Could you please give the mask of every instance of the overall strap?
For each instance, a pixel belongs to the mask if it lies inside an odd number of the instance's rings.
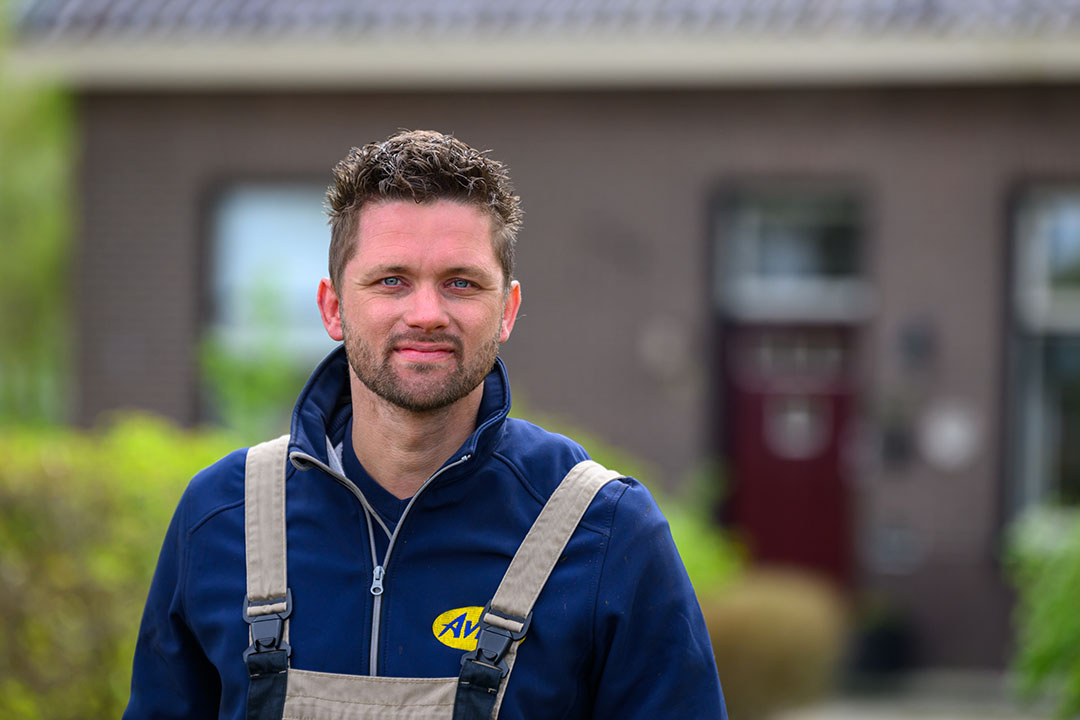
[[[288,644],[288,619],[292,610],[292,597],[287,585],[285,513],[285,475],[289,435],[251,447],[247,455],[245,469],[245,537],[247,588],[243,618],[249,625],[250,646],[244,651],[243,658],[250,676],[246,720],[278,720],[282,718],[291,648]]]
[[[597,493],[607,483],[622,476],[592,461],[584,461],[574,466],[551,496],[519,547],[493,598],[481,614],[477,648],[463,656],[452,720],[491,720],[497,712],[515,659],[518,646],[531,624],[533,607],[551,572],[583,515]]]

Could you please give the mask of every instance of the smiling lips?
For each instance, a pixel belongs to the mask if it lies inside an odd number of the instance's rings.
[[[410,362],[419,363],[428,363],[437,362],[451,358],[456,353],[456,348],[453,344],[425,342],[408,341],[393,345],[393,350],[398,356]]]
[[[453,355],[453,350],[448,348],[440,348],[432,347],[428,348],[406,347],[395,348],[395,350],[401,357],[412,362],[434,362],[448,358]]]
[[[456,354],[460,354],[462,350],[460,339],[448,334],[441,333],[423,336],[403,334],[392,338],[389,345],[393,354],[410,363],[437,363],[451,358]]]

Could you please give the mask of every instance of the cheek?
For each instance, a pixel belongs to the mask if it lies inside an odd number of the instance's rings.
[[[397,316],[393,310],[393,306],[375,299],[365,299],[349,304],[345,313],[347,322],[360,328],[375,328],[393,324]]]
[[[476,312],[456,315],[449,331],[459,336],[468,344],[479,344],[488,342],[490,338],[498,332],[499,320],[492,322],[493,318],[487,313]]]

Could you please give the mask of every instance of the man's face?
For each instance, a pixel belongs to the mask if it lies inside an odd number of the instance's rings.
[[[355,253],[344,269],[336,294],[325,279],[318,295],[328,334],[344,342],[350,366],[357,379],[382,400],[410,411],[423,412],[445,407],[473,392],[493,366],[500,343],[509,338],[520,301],[520,289],[515,281],[508,290],[494,249],[491,217],[476,207],[443,200],[422,204],[410,201],[392,201],[365,207],[361,212]]]

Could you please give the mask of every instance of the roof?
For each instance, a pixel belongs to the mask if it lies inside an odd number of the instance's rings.
[[[870,36],[928,34],[958,37],[985,34],[1017,36],[1046,36],[1080,29],[1080,0],[756,0],[456,0],[176,0],[39,0],[28,3],[18,26],[23,37],[36,40],[94,41],[136,37],[200,39],[214,37],[277,39],[288,37],[360,37],[390,33],[542,34],[547,33],[712,33],[728,35],[799,35],[862,34]]]
[[[333,86],[478,84],[608,85],[793,82],[797,81],[1071,79],[1080,77],[1080,0],[393,0],[34,0],[23,3],[16,25],[20,59],[77,84],[243,84],[283,85],[312,82]]]

